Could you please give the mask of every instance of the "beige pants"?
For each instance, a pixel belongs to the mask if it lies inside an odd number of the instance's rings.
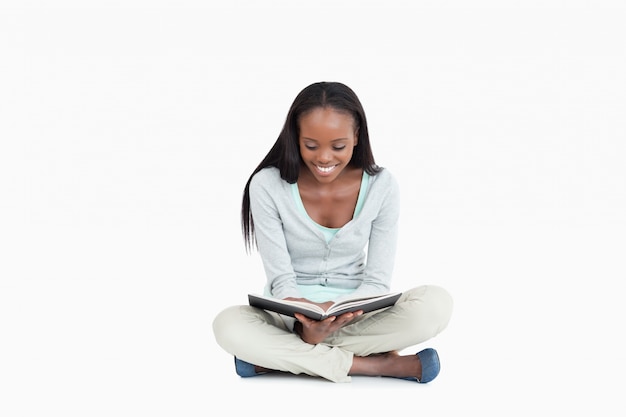
[[[350,382],[348,373],[352,365],[352,356],[367,356],[372,354],[404,349],[423,342],[437,335],[446,327],[451,316],[453,304],[451,296],[439,286],[421,286],[404,292],[395,305],[386,309],[364,314],[348,325],[332,334],[322,343],[314,345],[303,342],[297,334],[293,333],[293,319],[246,305],[227,308],[216,316],[213,323],[214,334],[217,342],[224,350],[242,360],[265,368],[320,377],[336,382]]]

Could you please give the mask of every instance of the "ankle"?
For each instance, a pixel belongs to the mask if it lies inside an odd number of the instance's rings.
[[[353,360],[353,364],[348,375],[356,375],[379,376],[405,378],[406,377],[420,378],[422,370],[420,360],[416,355],[400,356],[396,351],[372,355],[365,357],[354,356]]]

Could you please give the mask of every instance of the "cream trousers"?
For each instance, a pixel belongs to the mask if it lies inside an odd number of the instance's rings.
[[[306,343],[292,331],[295,319],[245,305],[229,307],[217,315],[213,323],[213,330],[217,343],[227,352],[244,361],[266,368],[298,374],[302,373],[327,379],[334,382],[349,382],[353,356],[367,356],[372,354],[404,349],[421,343],[435,336],[445,329],[451,317],[453,302],[447,291],[437,286],[425,285],[404,292],[395,305],[386,309],[364,314],[316,345]]]

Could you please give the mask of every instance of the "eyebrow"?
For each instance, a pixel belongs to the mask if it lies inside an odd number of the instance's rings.
[[[348,138],[339,138],[331,140],[331,142],[335,142],[344,140],[348,140]],[[308,140],[316,142],[318,142],[318,140],[312,138],[306,137],[301,138],[304,140]]]

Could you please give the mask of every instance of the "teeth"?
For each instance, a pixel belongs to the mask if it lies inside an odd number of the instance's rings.
[[[336,166],[326,167],[315,166],[322,172],[327,173],[333,170]]]

